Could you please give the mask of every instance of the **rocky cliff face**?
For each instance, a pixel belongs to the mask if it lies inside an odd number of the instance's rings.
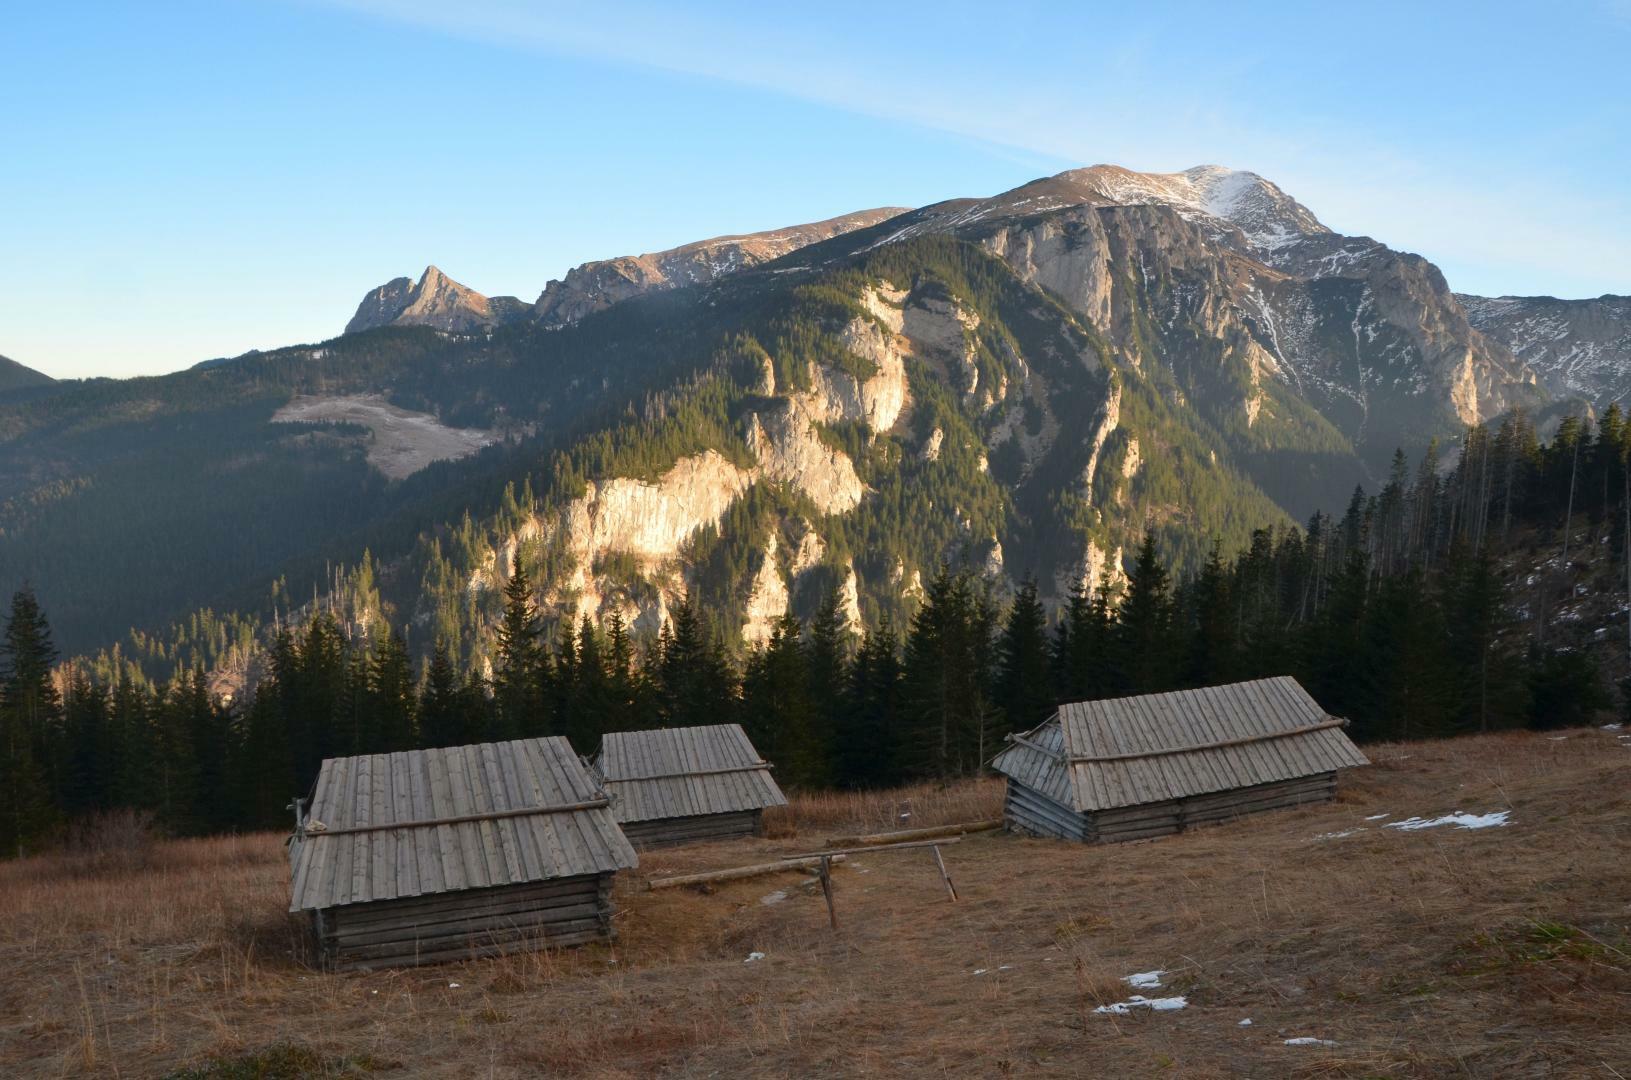
[[[570,270],[563,280],[550,280],[534,305],[534,317],[547,326],[566,325],[631,297],[681,286],[707,284],[723,276],[773,260],[808,245],[871,226],[904,212],[903,208],[886,207],[862,211],[827,220],[765,232],[715,238],[663,251],[586,263]]]
[[[1196,351],[1180,339],[1197,335],[1245,358],[1251,387],[1239,403],[1249,425],[1263,406],[1262,378],[1272,378],[1309,403],[1373,459],[1419,440],[1420,430],[1487,421],[1511,406],[1540,400],[1535,375],[1504,343],[1473,328],[1436,267],[1418,256],[1395,251],[1369,238],[1335,235],[1302,205],[1256,174],[1206,166],[1174,174],[1139,174],[1104,165],[1045,178],[990,199],[943,204],[907,216],[893,240],[940,232],[975,239],[1033,283],[1053,294],[1137,359],[1136,337],[1147,347],[1149,329],[1167,338],[1162,352],[1184,365]],[[1155,327],[1138,325],[1153,314]]]
[[[449,278],[435,266],[428,266],[416,283],[402,276],[368,292],[344,331],[350,333],[391,325],[419,325],[452,332],[470,332],[521,318],[528,307],[514,297],[487,297]]]
[[[1547,296],[1490,298],[1467,295],[1457,295],[1471,324],[1488,338],[1505,344],[1519,360],[1535,372],[1542,386],[1557,398],[1584,398],[1600,409],[1617,400],[1624,405],[1631,396],[1631,296],[1606,295],[1593,299],[1565,300]]]

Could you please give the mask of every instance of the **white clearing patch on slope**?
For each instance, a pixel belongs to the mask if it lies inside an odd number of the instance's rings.
[[[271,418],[273,423],[348,423],[366,427],[373,435],[366,454],[369,464],[391,479],[403,479],[439,460],[456,460],[470,455],[500,439],[496,433],[483,429],[447,427],[432,415],[395,407],[376,394],[332,397],[299,396],[278,410]]]

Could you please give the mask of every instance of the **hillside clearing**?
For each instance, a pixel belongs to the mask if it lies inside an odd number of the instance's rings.
[[[11,1075],[158,1075],[244,1057],[347,1077],[396,1068],[427,1076],[997,1075],[1631,1076],[1631,750],[1610,731],[1590,730],[1365,747],[1377,764],[1344,775],[1336,803],[1261,816],[1152,842],[1091,848],[983,833],[945,850],[962,902],[949,904],[929,852],[858,855],[833,870],[841,932],[829,931],[819,894],[799,872],[726,883],[709,892],[644,889],[641,878],[744,864],[819,846],[827,836],[995,816],[1002,792],[995,781],[862,797],[801,798],[772,822],[772,837],[648,853],[619,886],[618,945],[394,972],[326,975],[308,966],[301,924],[286,916],[289,868],[279,835],[160,844],[144,868],[96,872],[61,856],[0,865],[0,1069]],[[1509,813],[1499,827],[1384,828],[1385,823]]]
[[[366,455],[369,464],[391,479],[403,479],[440,460],[460,460],[499,440],[497,433],[478,428],[449,428],[432,415],[396,407],[378,395],[364,394],[341,396],[299,396],[282,407],[271,417],[274,423],[349,423],[367,428],[372,433]]]

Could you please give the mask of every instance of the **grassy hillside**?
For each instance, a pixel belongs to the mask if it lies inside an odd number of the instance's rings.
[[[0,958],[7,1017],[0,1029],[0,1066],[11,1075],[296,1075],[252,1070],[280,1063],[305,1075],[558,1076],[745,1075],[1280,1076],[1616,1075],[1631,1061],[1631,935],[1623,900],[1631,891],[1631,746],[1614,732],[1583,729],[1367,747],[1374,765],[1345,775],[1335,804],[1265,815],[1149,843],[1089,848],[987,833],[943,849],[962,900],[950,905],[927,853],[858,856],[834,872],[840,931],[829,931],[819,893],[798,873],[691,890],[644,891],[644,877],[761,861],[912,814],[913,825],[990,816],[1000,804],[998,784],[797,800],[769,838],[651,853],[618,886],[618,945],[403,971],[330,975],[310,968],[300,924],[287,915],[288,863],[277,834],[165,844],[131,857],[60,856],[0,864]],[[1122,977],[1163,968],[1162,987],[1144,995],[1185,997],[1183,1010],[1109,1015],[1094,1011],[1135,994]],[[1504,828],[1393,830],[1385,822],[1455,812],[1511,811]],[[1335,1045],[1286,1045],[1303,1037]]]

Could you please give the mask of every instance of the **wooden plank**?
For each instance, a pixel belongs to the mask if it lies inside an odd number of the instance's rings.
[[[414,857],[420,880],[421,892],[439,893],[447,890],[440,856],[437,846],[437,828],[414,829],[411,834],[414,847]],[[406,766],[410,806],[409,819],[426,819],[435,817],[429,798],[429,786],[427,772],[427,754],[407,755]]]
[[[491,806],[495,812],[503,812],[509,816],[493,819],[493,827],[500,844],[500,851],[504,860],[506,881],[525,881],[526,875],[520,848],[520,839],[513,812],[517,807],[510,800],[510,795],[498,759],[497,747],[491,743],[479,746],[476,764]]]
[[[365,833],[352,836],[348,842],[353,845],[350,888],[346,895],[347,900],[364,900],[369,898],[368,878],[371,855],[368,837]],[[357,760],[357,785],[348,825],[359,822],[371,822],[368,809],[371,805],[372,793],[372,759],[365,756]]]
[[[533,830],[549,875],[565,874],[570,864],[566,854],[554,819],[541,819],[533,822]],[[544,758],[547,752],[539,743],[529,741],[523,748],[525,761],[540,799],[547,798],[552,793],[545,788],[554,789],[555,783],[547,777],[548,765]]]
[[[437,853],[441,866],[444,885],[449,891],[468,888],[473,884],[467,874],[458,832],[452,824],[440,824],[433,829]],[[428,794],[434,820],[455,816],[450,782],[446,766],[446,754],[427,754],[424,759],[429,782]]]
[[[893,843],[906,840],[975,833],[1000,829],[1003,821],[999,818],[920,828],[829,839],[827,843],[834,846],[843,845],[855,846]]]
[[[670,877],[650,879],[647,884],[648,890],[654,891],[663,889],[748,878],[796,869],[810,868],[819,865],[823,856],[807,856],[785,859],[780,861]],[[842,854],[827,856],[834,862],[846,861]]]
[[[478,888],[501,884],[489,870],[489,857],[470,790],[462,748],[447,748],[444,753],[449,795],[454,813],[449,817],[463,819],[452,826],[455,831],[456,847],[462,858],[467,887]]]
[[[961,842],[962,837],[946,837],[939,839],[907,842],[823,851],[787,856],[785,861],[802,859],[827,857],[840,854],[852,854],[875,853],[954,844]]]

